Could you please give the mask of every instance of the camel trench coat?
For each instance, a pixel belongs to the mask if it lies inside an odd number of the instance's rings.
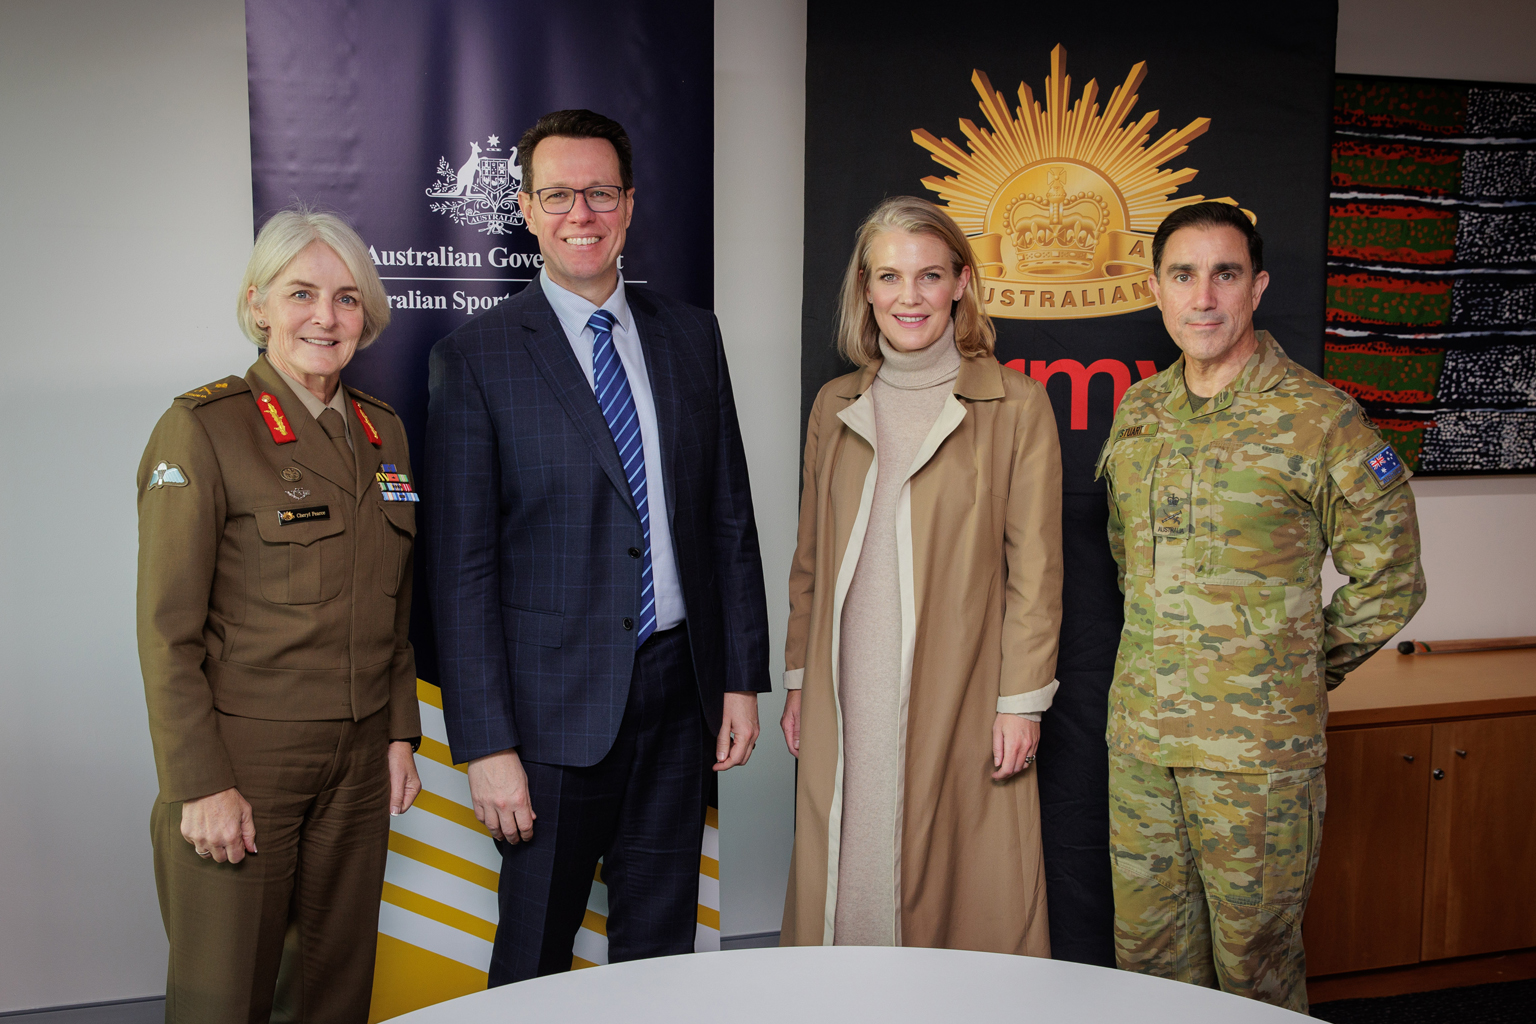
[[[1032,767],[1003,782],[992,782],[992,729],[996,713],[1043,711],[1054,693],[1062,587],[1060,450],[1052,407],[1039,383],[983,356],[963,359],[953,390],[905,477],[897,512],[902,648],[898,734],[903,737],[896,821],[897,940],[900,944],[1049,956],[1036,779]],[[832,944],[837,895],[844,767],[838,675],[840,615],[864,539],[878,470],[871,389],[879,364],[827,383],[813,406],[807,433],[797,548],[790,573],[785,686],[803,689],[795,839],[781,941],[784,945]]]

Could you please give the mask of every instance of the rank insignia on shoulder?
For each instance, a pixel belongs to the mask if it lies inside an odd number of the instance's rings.
[[[1392,446],[1388,444],[1365,460],[1367,466],[1372,472],[1380,485],[1385,485],[1401,474],[1405,468]]]
[[[353,399],[351,403],[369,441],[376,448],[382,446],[382,439],[361,405],[357,400]]]
[[[169,486],[186,486],[190,483],[183,469],[175,464],[161,460],[152,472],[151,479],[147,489],[151,490]]]
[[[1147,423],[1124,428],[1118,434],[1116,439],[1121,440],[1138,437],[1145,437],[1157,435],[1158,430],[1157,423]]]
[[[275,443],[282,444],[296,441],[297,437],[278,402],[270,393],[263,391],[257,397],[258,406]]]
[[[330,514],[328,505],[282,510],[278,512],[280,524],[285,526],[298,522],[321,520],[330,520]]]

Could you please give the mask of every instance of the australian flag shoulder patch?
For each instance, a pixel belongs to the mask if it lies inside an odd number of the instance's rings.
[[[1386,444],[1374,454],[1368,457],[1365,461],[1366,466],[1371,470],[1379,485],[1386,486],[1404,473],[1404,466],[1391,444]]]

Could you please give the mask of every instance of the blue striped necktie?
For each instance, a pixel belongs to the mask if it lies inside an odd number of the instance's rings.
[[[590,317],[588,326],[594,333],[593,359],[594,391],[617,448],[640,519],[643,538],[641,570],[641,608],[638,616],[637,649],[656,629],[656,619],[651,550],[649,508],[643,444],[636,407],[624,367],[617,354],[612,335],[616,319],[613,313],[599,308]]]

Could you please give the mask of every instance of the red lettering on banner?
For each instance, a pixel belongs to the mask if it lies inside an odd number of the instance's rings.
[[[1132,381],[1130,370],[1123,361],[1105,358],[1096,360],[1086,366],[1074,359],[1061,359],[1053,361],[1014,359],[1004,364],[1010,368],[1029,375],[1044,385],[1057,373],[1067,373],[1071,379],[1069,429],[1076,430],[1087,430],[1089,383],[1094,376],[1101,373],[1108,374],[1113,382],[1113,411],[1117,409]],[[1153,360],[1135,360],[1139,379],[1145,380],[1159,372]]]

